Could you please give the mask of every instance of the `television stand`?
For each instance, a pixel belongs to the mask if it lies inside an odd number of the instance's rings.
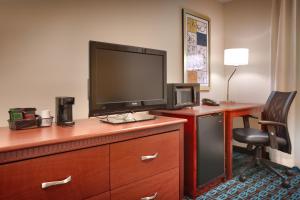
[[[135,122],[150,120],[152,120],[156,118],[156,116],[154,115],[147,114],[143,112],[139,112],[141,113],[127,113],[114,115],[110,115],[106,117],[102,118],[100,118],[100,121],[107,123],[114,124],[119,124]]]

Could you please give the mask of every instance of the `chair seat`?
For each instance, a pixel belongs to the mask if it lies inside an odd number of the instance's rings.
[[[262,131],[257,129],[249,128],[237,128],[233,129],[233,137],[236,141],[249,144],[258,145],[269,144],[269,139],[268,132]],[[276,137],[277,141],[279,145],[286,145],[287,143],[288,142],[284,139],[279,137]]]

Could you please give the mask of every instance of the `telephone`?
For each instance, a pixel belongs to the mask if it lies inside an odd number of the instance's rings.
[[[207,98],[203,98],[202,101],[202,105],[215,106],[219,106],[219,104],[212,100]]]

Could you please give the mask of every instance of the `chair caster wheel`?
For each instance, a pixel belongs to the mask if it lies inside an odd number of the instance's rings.
[[[291,187],[290,186],[290,182],[288,180],[284,180],[282,183],[282,187],[287,188]]]
[[[245,182],[246,178],[246,176],[242,175],[239,177],[239,179],[241,182]]]

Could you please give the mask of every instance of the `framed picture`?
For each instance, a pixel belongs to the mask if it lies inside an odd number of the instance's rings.
[[[184,83],[200,83],[200,90],[210,90],[210,19],[206,16],[202,15],[186,9],[183,9],[183,77]]]

